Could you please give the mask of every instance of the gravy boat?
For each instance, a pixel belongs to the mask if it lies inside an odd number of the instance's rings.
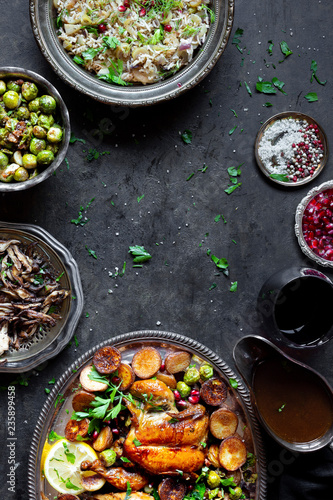
[[[254,372],[259,363],[274,355],[279,357],[291,364],[294,364],[312,373],[313,377],[320,381],[326,387],[328,396],[333,404],[333,393],[332,389],[326,380],[316,371],[310,367],[288,356],[272,343],[268,340],[262,337],[253,335],[255,336],[246,336],[239,340],[235,346],[233,352],[233,356],[237,369],[248,387],[250,392],[252,405],[261,424],[269,435],[282,446],[291,451],[296,452],[310,452],[315,451],[329,445],[333,452],[333,420],[330,427],[323,436],[308,442],[290,442],[285,440],[279,436],[267,425],[258,408],[253,387]]]

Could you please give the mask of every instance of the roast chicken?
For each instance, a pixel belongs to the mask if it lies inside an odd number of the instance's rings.
[[[132,421],[131,428],[124,443],[124,455],[147,471],[152,474],[178,474],[180,470],[184,473],[191,473],[196,471],[204,465],[205,456],[203,451],[207,440],[209,419],[204,407],[198,404],[179,412],[176,407],[173,392],[161,381],[152,379],[135,381],[130,388],[130,392],[134,398],[141,401],[141,406],[127,401],[127,405],[132,415]]]

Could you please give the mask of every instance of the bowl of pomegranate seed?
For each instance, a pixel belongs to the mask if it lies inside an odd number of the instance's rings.
[[[275,183],[288,187],[297,187],[310,182],[321,173],[328,159],[328,145],[325,133],[321,126],[311,117],[302,113],[293,111],[288,111],[274,115],[264,123],[258,132],[255,143],[255,155],[258,166],[265,176]]]
[[[296,210],[295,223],[295,231],[300,246],[305,255],[320,265],[333,268],[333,180],[324,183],[310,190],[308,194],[299,204]]]

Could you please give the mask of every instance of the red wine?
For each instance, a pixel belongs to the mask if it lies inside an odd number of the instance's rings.
[[[332,305],[333,307],[333,288],[331,284],[319,278],[309,276],[295,279],[282,288],[277,297],[274,312],[276,325],[281,332],[291,340],[298,344],[310,344],[321,338],[329,331],[333,324]]]

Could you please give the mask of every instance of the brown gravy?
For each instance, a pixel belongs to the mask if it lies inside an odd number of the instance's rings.
[[[306,443],[321,437],[329,430],[333,421],[333,409],[332,400],[324,383],[312,372],[276,356],[266,360],[259,364],[254,373],[253,386],[258,409],[263,419],[275,434],[286,441],[292,443]]]

